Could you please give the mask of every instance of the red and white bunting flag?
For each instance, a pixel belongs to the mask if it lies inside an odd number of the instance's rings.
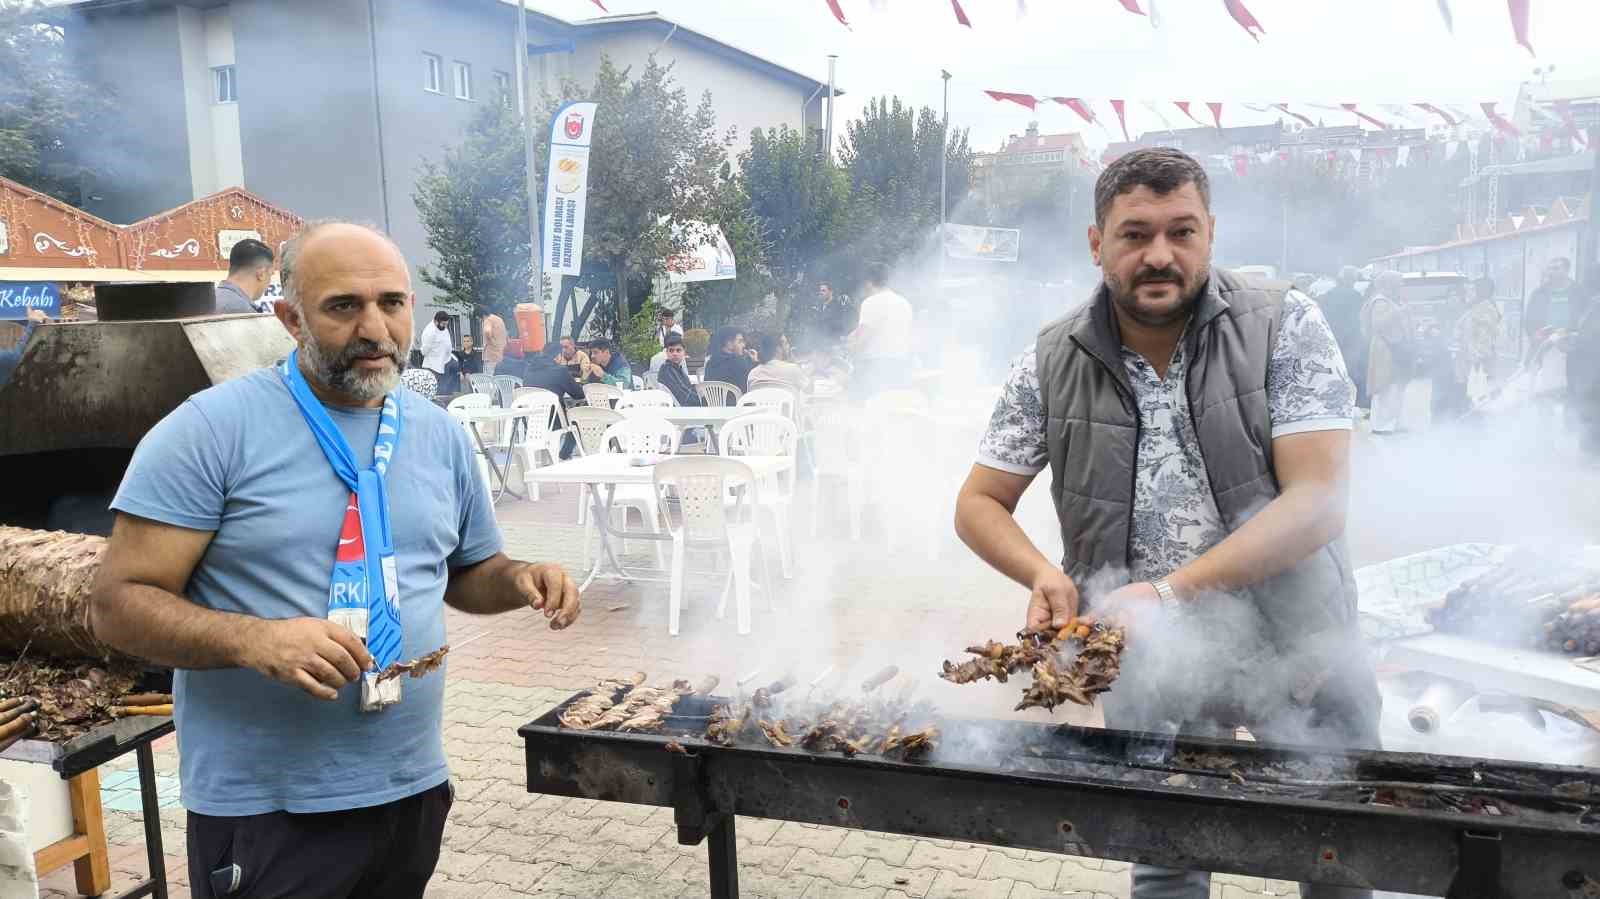
[[[1290,110],[1287,103],[1276,103],[1273,107],[1299,120],[1308,127],[1315,127],[1315,123],[1308,117]]]
[[[1129,12],[1139,15],[1146,15],[1138,4],[1138,0],[1117,0]]]
[[[1036,97],[1027,94],[989,90],[984,90],[986,94],[996,101],[1012,102],[1032,110],[1036,109]]]
[[[1067,97],[1052,97],[1053,102],[1067,106],[1080,116],[1086,123],[1098,123],[1097,117],[1082,99]]]
[[[1529,40],[1529,12],[1530,0],[1507,0],[1509,13],[1514,33],[1518,44],[1526,48],[1531,55],[1537,56]]]
[[[846,19],[840,4],[839,0],[825,0],[827,6],[839,23],[849,29],[849,24]]]
[[[1341,107],[1357,116],[1358,118],[1371,123],[1380,129],[1388,130],[1391,126],[1379,120],[1362,112],[1358,109],[1356,104],[1350,103],[1342,103]]]
[[[1567,99],[1560,99],[1555,101],[1556,110],[1565,126],[1565,133],[1581,144],[1587,147],[1587,142],[1582,132],[1578,127],[1571,109],[1571,101]]]
[[[1117,116],[1122,132],[1125,141],[1131,142],[1131,138],[1128,133],[1125,114],[1125,101],[1113,98],[1110,102]]]
[[[1444,120],[1448,125],[1453,127],[1459,124],[1459,121],[1440,107],[1430,103],[1417,103],[1416,106],[1425,111],[1438,116]]]
[[[1449,3],[1449,0],[1438,0],[1439,11],[1448,32],[1453,33],[1453,17]]]
[[[1521,136],[1521,131],[1511,122],[1497,112],[1495,102],[1485,102],[1480,104],[1485,115],[1495,127],[1497,131],[1504,135]]]
[[[1213,102],[1206,103],[1213,116],[1217,128],[1221,129],[1222,125],[1220,121],[1223,107],[1223,103]]]
[[[1244,177],[1248,174],[1249,166],[1249,155],[1241,153],[1233,156],[1233,166],[1235,174],[1240,177]]]
[[[1254,39],[1259,42],[1260,38],[1265,32],[1259,22],[1243,4],[1243,0],[1223,0],[1225,7],[1234,20]]]
[[[1204,123],[1199,120],[1189,109],[1190,101],[1173,101],[1176,106],[1197,125],[1204,127]]]
[[[609,12],[600,0],[590,0],[603,12]]]
[[[960,0],[951,0],[952,8],[957,21],[961,25],[971,28],[971,22],[961,5]]]
[[[1163,129],[1170,132],[1174,130],[1172,124],[1161,110],[1159,104],[1153,101],[1141,101],[1141,104],[1154,116],[1161,122]]]

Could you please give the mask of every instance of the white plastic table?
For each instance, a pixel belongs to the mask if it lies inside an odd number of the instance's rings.
[[[492,501],[497,502],[508,492],[515,497],[523,498],[522,494],[511,487],[508,480],[511,457],[509,451],[502,462],[497,464],[495,456],[482,437],[479,425],[490,422],[513,422],[529,418],[532,413],[528,410],[510,409],[495,407],[478,407],[457,410],[450,413],[459,420],[466,422],[498,485],[491,484]]]
[[[666,532],[612,530],[610,513],[615,489],[618,485],[640,485],[649,487],[654,485],[654,464],[636,464],[635,459],[666,460],[671,456],[638,457],[620,453],[605,453],[575,457],[527,472],[526,481],[544,484],[569,484],[588,485],[592,504],[590,513],[600,533],[601,550],[579,589],[585,589],[609,567],[609,574],[626,581],[651,579],[630,573],[616,557],[611,542],[612,538],[670,541],[672,537]],[[787,456],[740,456],[737,460],[749,466],[755,477],[756,495],[751,500],[758,501],[761,482],[793,468],[794,458]]]

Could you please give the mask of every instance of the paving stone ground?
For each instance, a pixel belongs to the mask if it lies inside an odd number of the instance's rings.
[[[603,676],[638,669],[660,678],[717,673],[725,683],[754,669],[774,678],[791,669],[807,680],[832,665],[838,683],[852,683],[888,662],[921,674],[919,693],[967,717],[1000,717],[1012,706],[1014,685],[952,686],[932,677],[940,660],[972,640],[1011,633],[1018,627],[1025,598],[1018,589],[974,560],[949,534],[947,501],[959,472],[948,471],[936,483],[901,495],[891,513],[898,523],[936,520],[934,555],[918,528],[901,535],[891,550],[881,521],[870,518],[862,540],[849,537],[838,502],[827,497],[818,536],[811,536],[809,486],[803,482],[794,515],[798,548],[793,579],[756,575],[777,589],[755,594],[752,634],[736,635],[732,610],[721,620],[714,614],[721,578],[705,573],[692,578],[680,637],[668,636],[666,585],[599,582],[585,594],[583,619],[569,631],[552,633],[532,611],[478,619],[451,612],[444,736],[458,792],[429,896],[486,899],[527,896],[616,897],[694,897],[707,895],[706,849],[677,845],[670,810],[528,794],[517,728]],[[946,899],[950,897],[1126,897],[1129,887],[1126,865],[1094,859],[756,819],[737,822],[742,895],[796,899]],[[1511,526],[1502,518],[1451,527],[1433,515],[1409,538],[1398,535],[1376,479],[1408,471],[1425,447],[1399,436],[1379,445],[1358,434],[1356,491],[1350,528],[1358,565],[1461,539],[1499,539]],[[510,555],[580,566],[585,534],[575,520],[576,493],[547,489],[541,503],[507,500],[499,511]],[[146,871],[141,815],[128,800],[130,756],[103,772],[116,892]],[[1517,487],[1542,496],[1541,519],[1554,528],[1596,528],[1594,508],[1570,497],[1595,495],[1595,475],[1541,471]],[[170,737],[157,746],[156,763],[163,780],[162,830],[174,896],[187,898],[182,810],[173,799],[179,748]],[[1036,484],[1018,514],[1047,554],[1059,550],[1047,491]],[[1212,899],[1290,895],[1293,884],[1221,875],[1213,880]],[[72,896],[69,870],[44,878],[45,897]],[[1499,487],[1468,480],[1459,489],[1493,499]],[[636,542],[628,554],[639,563],[651,559],[650,547]],[[1573,477],[1585,478],[1586,489],[1573,490]]]

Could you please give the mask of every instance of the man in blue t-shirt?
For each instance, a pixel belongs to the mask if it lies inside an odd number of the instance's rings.
[[[98,637],[129,654],[177,669],[175,692],[183,804],[187,807],[190,886],[195,896],[421,897],[436,862],[451,793],[442,741],[443,672],[405,681],[398,703],[367,712],[394,682],[368,681],[375,655],[414,659],[445,645],[444,606],[480,615],[533,607],[557,630],[571,625],[580,613],[576,585],[559,566],[508,559],[466,435],[445,411],[399,385],[415,306],[406,261],[388,238],[365,227],[338,223],[313,226],[281,254],[285,299],[275,311],[299,346],[288,364],[250,373],[195,395],[149,431],[135,453],[112,507],[119,513],[92,597],[91,624]],[[350,607],[351,589],[370,598]]]

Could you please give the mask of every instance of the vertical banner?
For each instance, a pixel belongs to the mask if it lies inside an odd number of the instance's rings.
[[[579,275],[582,264],[582,250],[591,139],[597,104],[589,101],[566,103],[556,111],[551,124],[541,249],[544,257],[544,272],[550,276]]]

